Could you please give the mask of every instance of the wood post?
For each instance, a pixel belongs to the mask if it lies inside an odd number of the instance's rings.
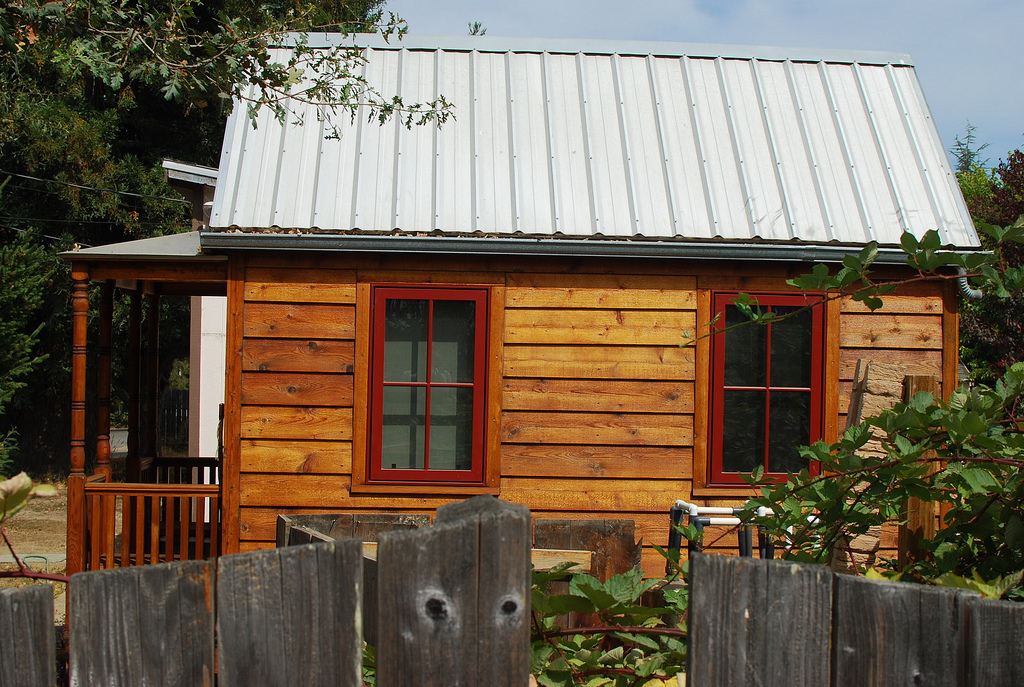
[[[920,548],[920,540],[933,538],[936,532],[938,508],[936,502],[926,502],[914,497],[909,497],[904,508],[904,523],[898,526],[898,561],[900,568],[925,558],[926,552]],[[929,375],[907,375],[904,380],[903,399],[906,404],[919,392],[930,392],[938,399],[939,384],[936,377]],[[936,472],[938,468],[935,463],[929,470],[929,474]],[[922,458],[935,457],[933,452],[928,452]]]
[[[128,355],[127,372],[128,400],[127,411],[128,433],[127,444],[126,477],[129,482],[141,482],[140,448],[141,412],[140,392],[141,388],[141,326],[142,314],[141,293],[137,290],[133,290],[130,295],[129,308]]]
[[[382,533],[378,550],[378,684],[441,687],[452,685],[520,686],[527,684],[529,667],[529,623],[530,583],[529,558],[531,523],[528,509],[486,495],[440,507],[434,527]]]
[[[99,316],[99,339],[98,344],[96,418],[97,425],[96,452],[97,465],[95,473],[104,475],[107,481],[111,481],[112,473],[110,465],[111,450],[110,437],[111,356],[113,303],[113,284],[104,281],[100,286],[100,292],[98,312]]]
[[[146,430],[143,445],[143,451],[146,457],[154,457],[158,454],[159,392],[159,343],[160,321],[160,296],[155,294],[146,294],[147,310],[146,316],[147,332],[145,389],[145,426]]]
[[[49,585],[34,585],[23,589],[0,589],[0,687],[12,686],[25,687],[50,687],[56,683],[56,653],[54,641],[54,610],[53,587]]]
[[[218,684],[222,687],[247,687],[251,685],[300,685],[312,687],[358,687],[361,683],[361,649],[360,622],[362,550],[359,540],[351,539],[318,545],[281,548],[219,558],[216,592],[218,642]]]
[[[71,575],[84,569],[86,519],[85,496],[85,417],[87,332],[88,314],[88,273],[85,267],[79,264],[73,264],[71,300],[72,310],[72,341],[70,474],[68,480],[68,507],[66,565],[67,574]]]
[[[215,561],[190,561],[161,566],[148,566],[84,573],[73,578],[69,585],[69,620],[70,666],[72,684],[123,687],[138,685],[211,685],[214,673],[214,647],[213,598]]]

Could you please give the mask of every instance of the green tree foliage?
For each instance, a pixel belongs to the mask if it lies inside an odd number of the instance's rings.
[[[961,316],[961,358],[971,371],[973,379],[991,384],[1014,363],[1024,360],[1024,295],[1016,294],[1002,298],[989,295],[978,301],[962,299]],[[1024,212],[1024,153],[1020,150],[1011,151],[994,169],[987,169],[979,154],[986,146],[976,146],[972,128],[969,124],[964,139],[957,138],[952,151],[957,160],[957,176],[969,210],[977,226],[982,229],[985,225],[1004,226],[1014,223]],[[1000,254],[1003,266],[1012,269],[1024,267],[1024,246],[1010,243],[1001,247]],[[994,240],[983,229],[982,240],[986,248],[994,248]]]
[[[0,246],[26,249],[16,291],[35,293],[40,303],[25,323],[10,315],[11,307],[0,311],[30,346],[31,369],[17,378],[23,387],[9,400],[0,421],[2,445],[35,474],[49,468],[62,471],[67,452],[70,327],[67,265],[55,257],[61,251],[189,230],[189,206],[168,189],[159,162],[167,157],[215,167],[231,98],[237,95],[254,107],[264,104],[284,119],[290,98],[317,104],[325,117],[361,113],[379,119],[398,115],[408,124],[446,117],[445,103],[408,104],[371,90],[359,78],[360,55],[344,48],[325,54],[308,50],[300,39],[290,63],[273,63],[267,48],[282,32],[318,28],[323,30],[405,32],[400,20],[382,16],[383,0],[357,0],[242,2],[235,0],[182,0],[121,3],[110,0],[16,1],[0,4],[0,184]],[[164,298],[163,310],[177,314],[162,330],[161,352],[167,367],[187,350],[187,305]]]
[[[684,590],[659,590],[663,603],[643,605],[642,598],[648,593],[663,586],[663,580],[644,580],[642,571],[638,568],[611,578],[603,583],[589,575],[573,575],[566,594],[548,594],[549,583],[564,578],[569,563],[545,573],[534,573],[531,603],[533,627],[531,650],[531,672],[544,687],[569,687],[576,685],[623,687],[668,679],[683,671],[686,660],[685,632],[681,620],[687,609],[688,596]],[[561,625],[570,613],[582,613],[595,620],[593,626],[566,628]]]
[[[942,504],[945,514],[937,535],[920,543],[931,555],[901,571],[890,561],[894,576],[919,581],[964,586],[1024,601],[1021,579],[1024,561],[1024,363],[1014,363],[992,384],[954,391],[946,403],[925,393],[848,429],[835,444],[819,443],[800,449],[809,466],[782,483],[764,482],[761,467],[752,476],[752,483],[759,483],[761,496],[749,502],[745,518],[752,521],[758,505],[773,509],[775,515],[757,520],[779,542],[789,559],[826,563],[845,537],[863,534],[872,527],[902,522],[908,497]],[[918,269],[920,278],[947,278],[935,271],[945,265],[959,265],[975,275],[993,297],[1004,302],[1024,289],[1024,269],[1007,265],[1002,255],[1024,243],[1024,215],[1007,227],[982,226],[995,252],[961,257],[941,251],[934,232],[918,240],[905,234],[903,243],[908,265]],[[794,286],[817,290],[823,288],[849,294],[873,307],[881,305],[888,285],[871,280],[872,247],[868,247],[834,275],[823,269],[791,281]]]
[[[43,306],[46,300],[44,294],[52,287],[55,271],[45,249],[22,237],[8,244],[0,244],[0,313],[4,313],[0,325],[0,423],[6,417],[15,395],[26,387],[31,374],[45,360],[45,354],[40,354],[37,347],[44,322]],[[10,466],[10,453],[16,444],[17,432],[13,427],[4,428],[0,424],[0,474],[6,474]]]

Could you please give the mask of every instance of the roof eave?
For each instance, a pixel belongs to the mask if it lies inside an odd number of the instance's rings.
[[[307,251],[340,251],[360,253],[401,253],[418,254],[455,253],[467,255],[540,256],[559,257],[604,257],[714,260],[773,261],[815,263],[841,262],[845,256],[859,252],[863,247],[843,244],[831,245],[802,243],[784,244],[742,241],[627,241],[623,240],[484,237],[313,234],[234,232],[199,232],[202,251],[262,250]],[[907,254],[897,247],[880,247],[876,264],[906,264]],[[977,252],[980,248],[957,248],[952,251],[964,253]]]

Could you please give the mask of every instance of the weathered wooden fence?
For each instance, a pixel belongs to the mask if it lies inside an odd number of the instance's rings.
[[[273,549],[203,561],[190,561],[85,573],[73,576],[69,586],[70,683],[77,687],[213,685],[223,686],[361,686],[362,543],[358,538],[313,545]],[[526,685],[528,677],[530,516],[527,509],[485,496],[439,508],[434,527],[380,534],[378,549],[378,685],[431,686]],[[53,602],[47,586],[0,594],[0,686],[51,687],[54,683]],[[40,626],[49,633],[49,643],[40,638]]]
[[[984,600],[973,593],[954,589],[877,581],[832,573],[828,568],[777,561],[695,554],[691,561],[691,592],[689,626],[689,684],[710,687],[745,685],[800,687],[852,687],[912,685],[982,687],[1024,685],[1024,604]]]
[[[278,686],[361,685],[363,552],[360,538],[225,556],[215,561],[190,561],[78,574],[70,582],[70,670],[72,686]],[[694,554],[691,565],[689,684],[704,687],[743,685],[837,687],[907,685],[975,687],[1024,684],[1024,605],[983,600],[968,592],[835,575],[825,567],[755,559]],[[529,565],[531,526],[528,509],[484,496],[440,508],[434,527],[380,533],[377,551],[377,685],[390,686],[527,685],[529,660]],[[53,599],[48,585],[0,592],[0,686],[49,687],[54,684]]]

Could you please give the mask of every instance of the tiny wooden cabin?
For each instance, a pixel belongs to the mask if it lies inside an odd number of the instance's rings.
[[[456,105],[455,119],[440,127],[344,120],[339,138],[329,138],[317,113],[298,104],[283,124],[262,112],[254,128],[240,106],[228,122],[210,224],[200,232],[71,253],[76,288],[75,423],[69,506],[69,569],[154,560],[161,546],[180,558],[188,544],[215,539],[224,553],[273,546],[277,514],[346,511],[432,513],[439,505],[481,492],[528,506],[537,518],[633,518],[646,544],[667,541],[668,509],[679,498],[711,505],[741,502],[749,492],[739,476],[762,464],[779,475],[799,467],[796,445],[835,437],[845,423],[857,361],[877,360],[940,377],[944,393],[957,383],[957,296],[952,283],[921,282],[901,289],[873,314],[856,302],[796,292],[785,281],[875,241],[881,246],[876,274],[896,279],[908,276],[898,242],[902,232],[938,231],[946,247],[974,251],[979,243],[907,55],[615,42],[568,42],[481,37],[381,40],[360,35],[368,82],[411,103],[443,95]],[[85,320],[89,283],[98,283],[105,304],[113,287],[128,287],[152,302],[163,293],[226,294],[228,318],[222,456],[195,456],[182,468],[217,467],[218,485],[177,485],[179,495],[130,502],[121,551],[96,554],[119,535],[98,528],[127,493],[161,493],[159,485],[108,485],[109,428],[100,381],[96,475],[85,475]],[[130,473],[140,483],[170,461],[151,455],[157,442],[139,429],[155,379],[139,372]],[[784,312],[817,305],[779,324],[707,334],[739,317],[731,299],[741,292],[753,293],[762,307]],[[653,574],[664,567],[656,552],[645,547],[643,566]],[[142,541],[171,521],[178,536]],[[100,380],[110,334],[100,344]]]

